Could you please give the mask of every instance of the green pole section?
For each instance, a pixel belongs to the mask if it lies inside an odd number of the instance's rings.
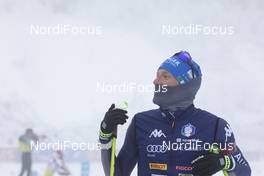
[[[117,133],[117,128],[116,128],[113,133],[113,136],[111,148],[111,156],[110,171],[110,176],[114,176],[115,162],[116,145]],[[116,108],[126,110],[128,107],[128,103],[125,101],[120,102],[119,104],[117,104]]]
[[[113,137],[112,142],[111,158],[110,175],[110,176],[114,176],[114,171],[115,161],[115,157],[116,143],[116,137]]]

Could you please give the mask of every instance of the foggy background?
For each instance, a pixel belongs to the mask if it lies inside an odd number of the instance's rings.
[[[99,126],[105,112],[111,104],[124,100],[130,104],[128,108],[130,120],[136,112],[157,108],[152,102],[153,93],[133,91],[129,92],[114,92],[110,93],[98,91],[97,83],[116,84],[131,83],[151,85],[158,67],[164,60],[180,50],[187,50],[201,67],[203,75],[202,86],[196,97],[195,104],[199,108],[207,110],[228,121],[234,131],[238,145],[244,152],[253,168],[257,168],[254,162],[261,160],[264,155],[260,148],[264,144],[263,139],[264,87],[262,70],[264,63],[262,56],[263,52],[263,16],[264,2],[260,0],[193,1],[188,0],[182,1],[151,1],[147,0],[121,1],[53,0],[0,0],[0,134],[2,138],[0,147],[17,147],[17,136],[23,133],[25,128],[32,127],[37,133],[74,139],[81,139],[91,142],[97,142]],[[207,35],[201,32],[197,34],[168,33],[164,31],[164,26],[196,26],[195,25],[210,26],[217,26],[224,29],[232,27],[232,34]],[[32,31],[32,26],[55,26],[58,25],[87,26],[93,31],[90,35],[71,34],[37,34]],[[119,128],[118,148],[121,147],[126,129],[129,123]]]

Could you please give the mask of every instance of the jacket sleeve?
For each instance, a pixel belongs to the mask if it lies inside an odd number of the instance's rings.
[[[230,126],[225,120],[221,119],[219,119],[217,127],[216,136],[216,140],[220,145],[220,149],[223,154],[230,156],[230,157],[233,162],[233,167],[231,168],[227,171],[229,175],[230,176],[250,176],[251,174],[251,170],[249,165],[247,161],[240,150],[236,143],[235,139],[234,134]]]
[[[136,142],[136,137],[135,118],[133,118],[133,119],[127,130],[127,131],[124,143],[118,155],[115,160],[115,176],[129,176],[133,170],[138,160],[138,154]],[[108,136],[103,137],[100,133],[100,138],[99,138],[101,145],[101,160],[103,165],[105,176],[109,176],[110,171],[111,153],[112,150],[111,145],[112,141],[112,137],[106,137]]]

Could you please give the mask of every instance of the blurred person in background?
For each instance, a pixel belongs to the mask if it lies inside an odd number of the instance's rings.
[[[22,154],[21,157],[21,161],[22,165],[21,170],[19,176],[21,176],[26,172],[27,172],[27,176],[30,176],[31,174],[32,159],[31,152],[31,144],[32,142],[35,143],[41,138],[45,138],[45,136],[40,136],[36,135],[32,129],[30,128],[28,128],[23,135],[20,136],[18,140],[19,144],[19,150]]]
[[[54,152],[51,159],[48,163],[48,165],[45,172],[44,176],[53,176],[55,172],[56,173],[61,176],[69,176],[70,174],[70,172],[68,168],[65,163],[64,159],[63,152],[59,150],[58,150]]]

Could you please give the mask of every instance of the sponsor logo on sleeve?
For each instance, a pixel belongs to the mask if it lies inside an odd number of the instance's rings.
[[[236,162],[242,165],[243,165],[247,166],[247,162],[246,161],[243,157],[241,153],[239,153],[233,156]]]
[[[231,128],[229,124],[228,123],[224,129],[225,131],[225,142],[229,141],[228,140],[228,137],[229,139],[232,135],[232,133],[233,133]]]

